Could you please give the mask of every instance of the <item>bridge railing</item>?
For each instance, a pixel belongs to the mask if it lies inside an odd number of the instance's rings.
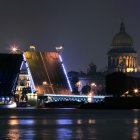
[[[67,101],[71,101],[84,102],[86,103],[87,102],[101,102],[105,100],[103,99],[107,96],[102,95],[98,96],[94,96],[80,95],[68,95],[54,94],[44,94],[45,98],[46,96],[47,98],[46,102],[48,103],[49,102]]]

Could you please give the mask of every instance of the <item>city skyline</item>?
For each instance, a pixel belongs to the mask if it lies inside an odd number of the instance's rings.
[[[107,65],[107,53],[111,47],[112,39],[115,34],[119,32],[120,24],[122,17],[126,27],[126,31],[132,38],[134,43],[134,47],[136,51],[140,54],[139,46],[140,44],[139,37],[140,33],[139,24],[140,24],[139,11],[140,2],[135,0],[136,1],[126,0],[123,1],[119,0],[118,1],[112,0],[105,1],[79,0],[75,1],[73,0],[69,1],[59,0],[59,2],[54,0],[50,0],[34,1],[35,0],[26,1],[20,0],[22,1],[15,0],[11,1],[8,0],[0,2],[0,15],[1,19],[0,34],[0,52],[8,52],[9,45],[15,44],[22,50],[26,50],[29,45],[33,45],[37,46],[37,50],[55,51],[55,47],[62,45],[64,45],[64,49],[62,53],[67,70],[68,71],[86,71],[89,63],[92,62],[97,65],[98,70],[103,70]],[[140,59],[138,54],[138,65],[140,65]]]

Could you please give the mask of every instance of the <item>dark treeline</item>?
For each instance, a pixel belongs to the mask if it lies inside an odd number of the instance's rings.
[[[106,76],[106,93],[109,94],[113,94],[115,96],[119,96],[123,94],[128,91],[130,93],[128,94],[133,94],[133,92],[135,88],[140,89],[140,78],[138,77],[133,77],[121,72],[116,72],[112,73]]]

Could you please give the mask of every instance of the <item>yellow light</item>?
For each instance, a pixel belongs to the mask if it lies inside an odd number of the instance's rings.
[[[56,51],[59,53],[63,50],[63,46],[58,46],[60,47],[56,47]]]
[[[92,101],[92,92],[89,92],[87,96],[88,98],[88,102],[91,103]]]
[[[49,84],[45,81],[43,81],[43,85],[47,85]]]
[[[80,82],[79,80],[76,84],[77,88],[78,87],[82,86],[81,80]]]
[[[95,83],[91,83],[92,88],[93,87],[96,87],[96,84]]]
[[[137,88],[133,90],[135,92],[133,93],[138,93],[139,91]]]
[[[17,48],[16,47],[12,47],[12,52],[17,52]]]
[[[56,47],[56,50],[62,50],[63,48],[63,46],[58,46],[60,47]]]
[[[19,50],[17,46],[16,45],[12,45],[11,48],[11,53],[17,53]]]
[[[129,91],[126,91],[125,94],[128,95]]]
[[[92,92],[90,92],[89,91],[88,96],[92,96]]]
[[[128,96],[129,95],[129,91],[126,91],[126,92],[121,95],[123,96]]]
[[[136,124],[138,124],[138,119],[136,118],[135,117],[133,123]]]
[[[33,45],[30,46],[30,50],[31,50],[35,51],[36,47]]]
[[[129,72],[133,72],[135,70],[132,68],[127,68],[127,70],[125,71]]]
[[[130,92],[128,91],[125,93],[128,94]]]

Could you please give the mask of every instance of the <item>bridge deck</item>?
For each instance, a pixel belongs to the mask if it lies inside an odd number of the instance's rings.
[[[80,95],[67,95],[53,94],[44,94],[45,97],[47,97],[47,102],[51,102],[64,101],[74,101],[83,102],[81,101],[86,102],[100,102],[104,100],[105,96],[94,96]]]
[[[48,93],[58,93],[60,94],[64,92],[67,93],[69,89],[67,84],[67,80],[63,71],[63,69],[61,63],[59,59],[59,57],[58,53],[54,52],[25,52],[24,54],[25,56],[30,69],[31,73],[35,86],[36,89],[39,94]],[[43,84],[43,82],[45,83],[47,84]]]

